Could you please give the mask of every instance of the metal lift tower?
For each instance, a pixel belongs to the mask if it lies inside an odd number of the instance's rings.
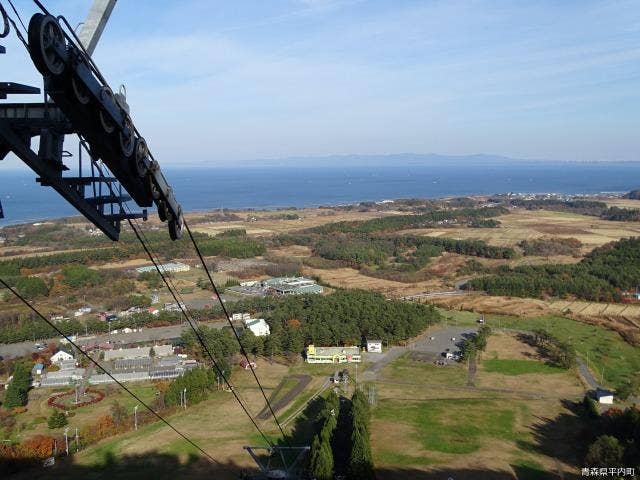
[[[124,96],[113,91],[90,56],[93,52],[117,0],[96,0],[78,37],[64,17],[51,15],[39,0],[33,0],[41,11],[33,15],[28,25],[27,46],[31,59],[43,78],[44,92],[43,101],[38,103],[0,103],[0,161],[12,152],[32,169],[38,176],[36,180],[43,186],[50,186],[114,241],[118,239],[122,220],[147,217],[146,208],[156,204],[160,220],[168,222],[170,237],[175,240],[181,236],[183,228],[182,210],[144,139],[133,124]],[[64,162],[73,155],[63,149],[65,136],[73,134],[80,138],[77,160],[77,175],[65,175],[70,169]],[[0,101],[12,94],[40,94],[40,88],[9,82],[0,83]],[[2,39],[10,32],[9,16],[0,3]],[[139,212],[126,212],[123,203],[133,199],[143,210]],[[39,137],[38,152],[30,148],[33,137]],[[5,48],[0,45],[0,54],[5,53]]]

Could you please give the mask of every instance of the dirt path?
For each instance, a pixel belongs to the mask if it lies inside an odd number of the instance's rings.
[[[287,378],[294,378],[298,380],[297,384],[287,392],[284,396],[274,403],[271,404],[274,414],[285,407],[297,397],[311,381],[312,377],[309,375],[298,374],[283,378],[280,384],[274,392],[274,396],[277,395],[280,390],[284,385]],[[266,404],[262,411],[255,417],[260,420],[266,420],[272,415],[270,410]]]

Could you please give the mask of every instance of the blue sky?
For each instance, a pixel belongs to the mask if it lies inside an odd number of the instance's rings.
[[[94,57],[113,86],[125,83],[134,120],[163,164],[242,164],[242,160],[340,154],[437,153],[458,155],[488,153],[524,158],[559,160],[640,160],[640,3],[636,0],[604,1],[527,1],[471,0],[423,1],[291,0],[285,1],[119,0]],[[35,82],[37,77],[28,57],[15,41],[9,41],[10,54],[0,58],[3,81]],[[90,0],[60,0],[46,2],[53,13],[66,15],[73,25],[81,22],[89,8]],[[26,19],[34,11],[30,1],[17,1]]]

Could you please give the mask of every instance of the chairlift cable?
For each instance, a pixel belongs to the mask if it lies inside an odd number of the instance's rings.
[[[261,436],[270,447],[273,447],[273,443],[266,435],[258,425],[239,396],[235,389],[223,371],[219,366],[204,340],[198,326],[194,324],[193,320],[187,312],[186,305],[178,300],[177,296],[162,270],[159,266],[149,248],[143,239],[139,231],[134,224],[130,217],[128,219],[129,225],[162,279],[181,311],[187,322],[195,334],[197,339],[209,357],[215,369],[233,394],[242,409]],[[120,207],[128,210],[127,203],[118,200]],[[112,184],[107,183],[111,195],[115,197]],[[96,164],[98,171],[104,176],[101,166]]]
[[[64,333],[52,322],[48,319],[25,298],[13,288],[2,278],[0,278],[0,283],[6,288],[40,318],[44,321],[91,362],[113,380],[117,384],[156,417],[172,430],[200,452],[213,463],[217,464],[224,468],[229,472],[233,474],[233,472],[221,462],[208,453],[194,441],[175,427],[159,413],[157,412],[137,395],[118,380]]]
[[[238,333],[234,327],[231,319],[217,287],[216,286],[212,276],[188,224],[185,218],[184,222],[184,226],[200,260],[222,309],[229,324],[240,347],[241,352],[245,359],[248,365],[251,365],[248,355],[241,341]],[[281,434],[283,439],[290,448],[291,446],[267,396],[262,386],[254,369],[250,368],[254,378],[260,390],[268,408]]]

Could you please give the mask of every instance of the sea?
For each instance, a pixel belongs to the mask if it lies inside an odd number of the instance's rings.
[[[274,209],[288,207],[306,207],[347,204],[363,201],[378,201],[401,198],[434,198],[450,196],[481,195],[512,192],[523,193],[544,193],[589,194],[627,192],[640,186],[640,162],[541,162],[504,162],[474,163],[446,162],[427,165],[326,166],[210,167],[175,168],[170,166],[163,169],[179,201],[187,212],[220,209]],[[38,221],[77,214],[78,213],[50,188],[41,186],[35,182],[36,175],[29,170],[4,170],[0,169],[0,198],[5,218],[0,220],[0,226]]]

